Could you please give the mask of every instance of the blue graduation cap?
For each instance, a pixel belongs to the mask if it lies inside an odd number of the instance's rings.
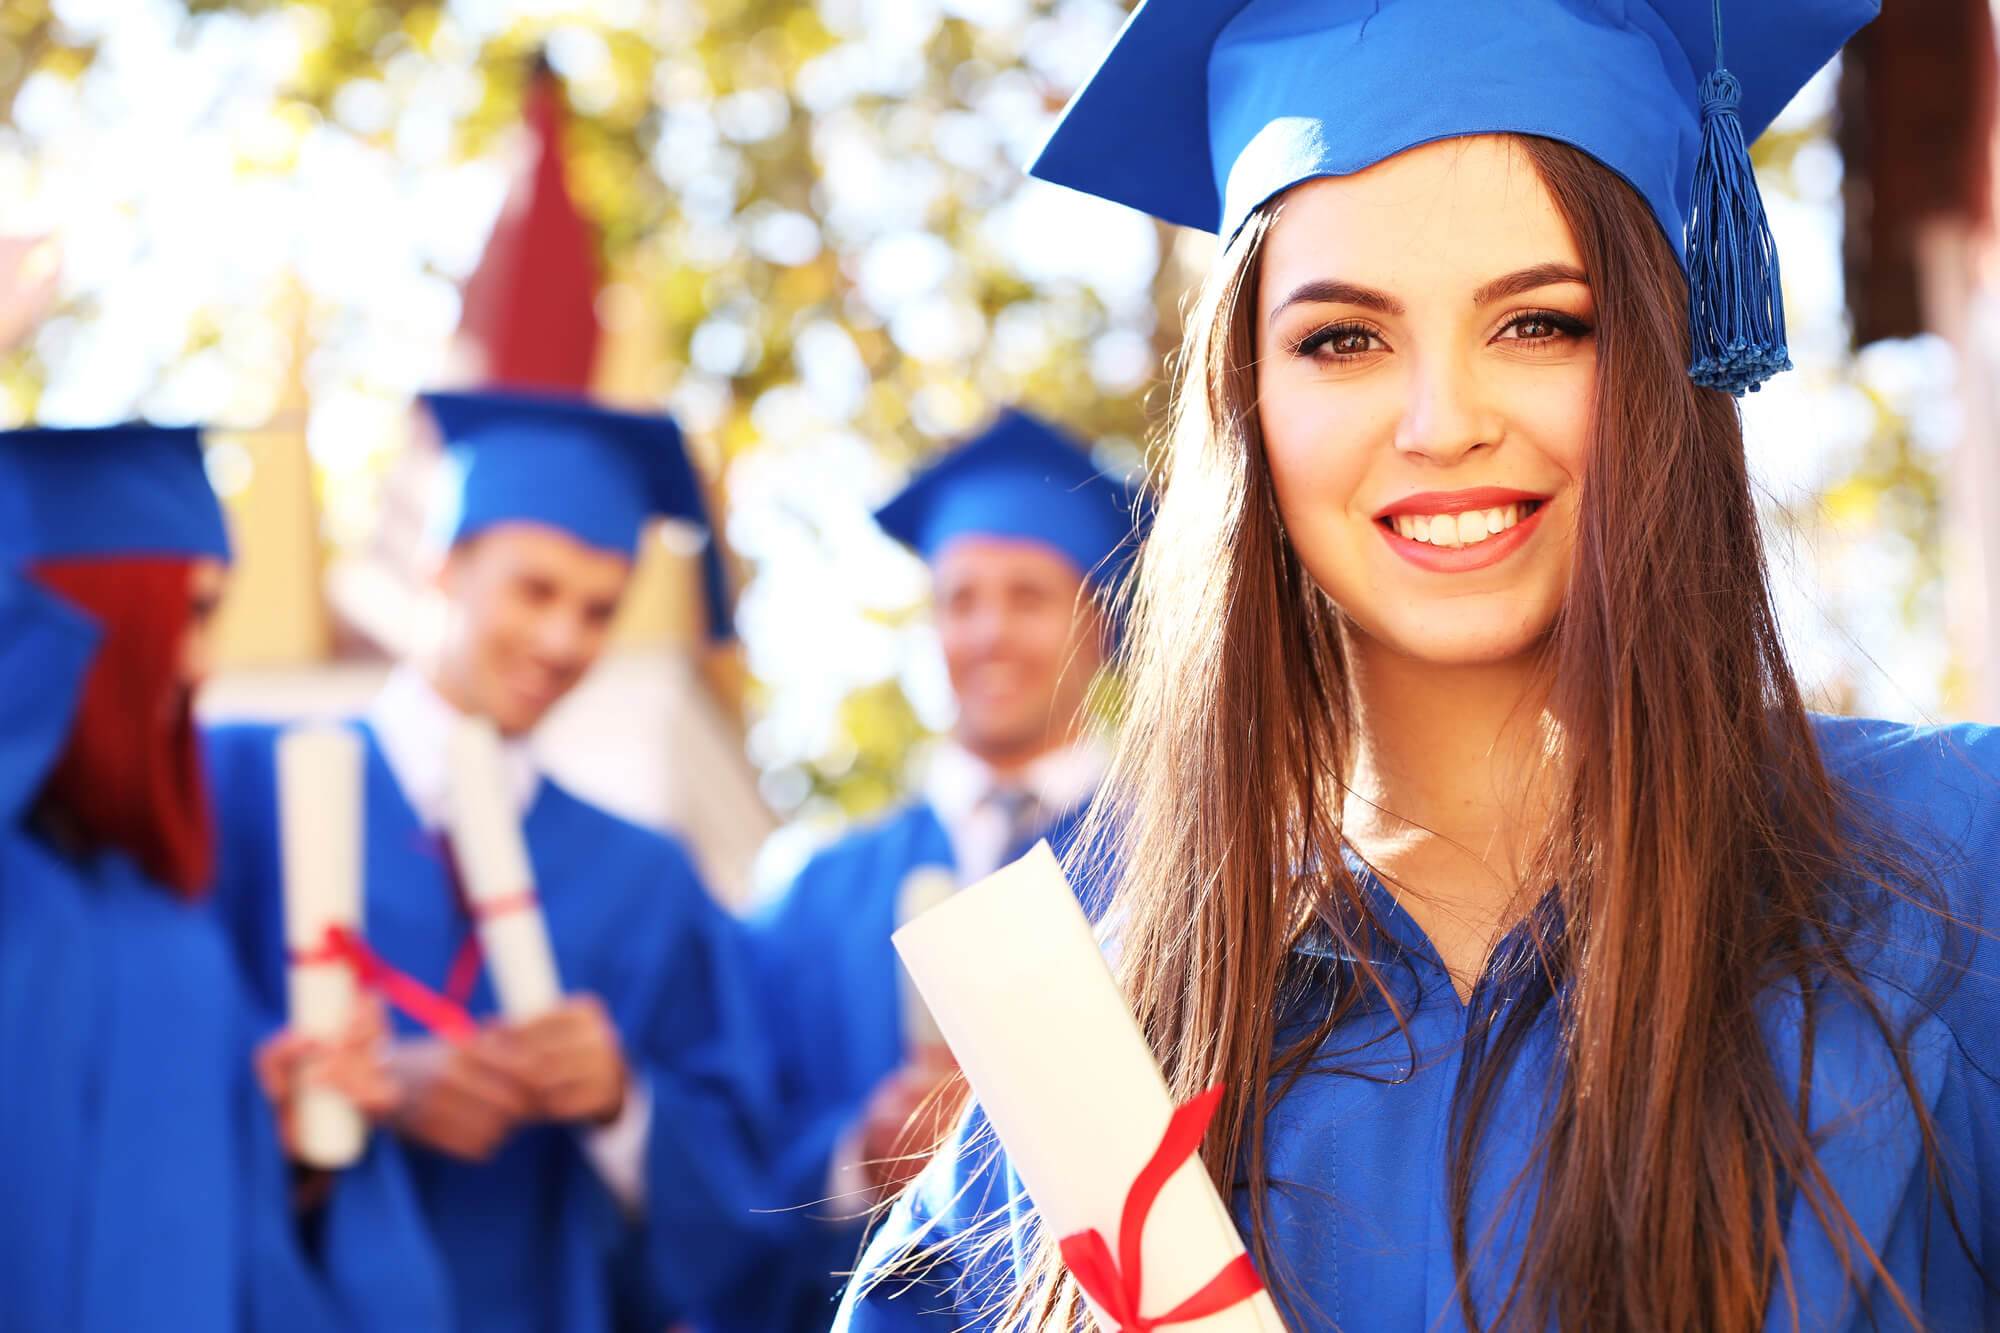
[[[712,534],[703,554],[703,578],[714,637],[727,637],[731,623],[722,565],[701,490],[677,424],[668,416],[614,411],[577,398],[505,392],[433,393],[421,395],[438,425],[456,473],[446,539],[455,545],[498,523],[524,521],[551,525],[594,547],[633,557],[648,519],[656,516],[693,522]]]
[[[102,428],[30,428],[0,432],[0,486],[14,496],[11,532],[0,536],[0,553],[17,560],[166,556],[229,558],[229,547],[222,510],[206,476],[198,428],[129,424]]]
[[[1593,156],[1639,190],[1683,258],[1691,282],[1696,381],[1740,393],[1788,366],[1776,255],[1745,147],[1854,32],[1877,13],[1880,0],[1141,0],[1110,52],[1074,99],[1031,169],[1033,175],[1229,238],[1260,205],[1302,180],[1354,173],[1427,141],[1483,133],[1518,133],[1563,141]]]
[[[985,536],[1034,541],[1054,548],[1095,584],[1110,585],[1120,577],[1143,536],[1146,516],[1136,489],[1103,473],[1076,442],[1054,427],[1020,410],[1007,410],[987,430],[956,447],[918,473],[874,516],[883,530],[930,561],[955,538]]]

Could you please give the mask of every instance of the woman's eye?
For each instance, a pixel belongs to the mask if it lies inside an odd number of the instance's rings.
[[[1360,325],[1338,325],[1318,330],[1301,340],[1296,347],[1296,354],[1303,356],[1315,356],[1323,353],[1334,358],[1349,358],[1363,355],[1381,348],[1382,342],[1373,330]]]
[[[1502,337],[1507,340],[1529,343],[1549,343],[1560,339],[1579,338],[1591,332],[1587,323],[1574,317],[1551,311],[1538,311],[1520,315],[1510,322],[1503,331]]]

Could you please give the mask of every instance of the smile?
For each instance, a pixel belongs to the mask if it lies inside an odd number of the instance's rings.
[[[1497,564],[1525,544],[1537,528],[1548,497],[1507,489],[1488,487],[1452,492],[1429,492],[1406,497],[1374,516],[1376,525],[1393,551],[1424,570],[1440,573],[1466,572]]]
[[[1542,502],[1531,501],[1452,513],[1432,514],[1397,514],[1379,520],[1405,540],[1450,548],[1473,546],[1513,528],[1536,512]]]

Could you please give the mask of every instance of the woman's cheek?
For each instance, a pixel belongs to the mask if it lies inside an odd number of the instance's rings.
[[[1328,406],[1308,411],[1289,412],[1264,406],[1266,456],[1281,514],[1295,542],[1308,541],[1315,545],[1336,537],[1350,522],[1369,468],[1366,448],[1351,425],[1351,416]]]

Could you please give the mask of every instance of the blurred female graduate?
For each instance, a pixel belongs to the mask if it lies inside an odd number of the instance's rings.
[[[442,1329],[444,1280],[393,1145],[379,1144],[336,1179],[289,1169],[271,1109],[300,1078],[323,1078],[367,1107],[390,1097],[385,1070],[369,1049],[387,1028],[377,1012],[322,1051],[282,1034],[253,1054],[254,1013],[222,933],[201,901],[210,879],[213,837],[190,712],[228,553],[220,511],[205,479],[196,431],[129,428],[0,432],[0,493],[14,506],[0,587],[0,1066],[0,1329],[24,1331]]]
[[[1733,393],[1786,367],[1775,257],[1744,147],[1877,6],[1857,0],[1144,0],[1038,160],[1034,173],[1222,236],[1222,254],[1191,321],[1130,642],[1131,710],[1115,774],[1117,971],[1177,1099],[1227,1089],[1203,1155],[1293,1329],[1516,1329],[1648,1333],[2000,1328],[2000,954],[1994,876],[2000,868],[2000,735],[1809,716],[1775,624]],[[1078,1328],[1079,1295],[976,1111],[878,1234],[839,1329]]]

